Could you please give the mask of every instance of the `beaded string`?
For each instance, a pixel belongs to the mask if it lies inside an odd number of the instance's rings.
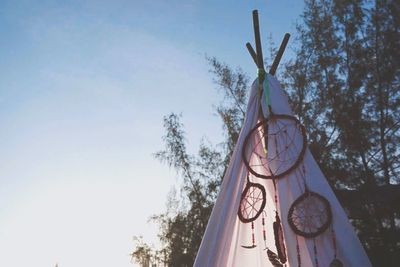
[[[334,259],[338,258],[337,257],[337,252],[336,237],[335,232],[333,227],[333,223],[331,226],[332,242],[334,250]]]
[[[318,256],[316,242],[315,238],[313,238],[313,247],[314,253],[315,267],[319,267]],[[305,189],[306,193],[308,191],[308,187],[306,181],[306,170],[304,164],[304,162],[302,165],[303,179]]]
[[[296,234],[296,247],[297,255],[298,267],[301,267],[301,262],[300,249],[298,241],[298,238]]]
[[[274,177],[272,180],[273,181],[274,189],[274,196],[275,208],[276,218],[279,218],[278,209],[278,199],[277,195],[276,182]]]
[[[302,165],[302,177],[304,185],[304,186],[305,191],[308,191],[308,188],[306,180],[306,170],[303,162]]]
[[[255,245],[255,240],[254,227],[254,223],[252,220],[251,224],[252,234],[252,244],[254,248]]]
[[[318,258],[317,252],[317,248],[315,238],[313,238],[314,255],[315,261],[315,267],[319,267]]]
[[[279,160],[279,155],[280,153],[278,151],[278,145],[276,137],[276,135],[274,135],[275,151],[276,149],[275,154],[276,152],[276,156]]]
[[[277,194],[276,181],[274,176],[272,176],[272,179],[274,187],[274,195],[275,211],[277,215],[278,213],[278,199]],[[272,172],[270,168],[269,169],[269,170],[272,175]]]
[[[263,238],[265,247],[267,247],[266,238],[265,222],[265,215],[264,217],[265,210],[262,214],[262,222],[263,234]]]
[[[300,189],[301,190],[306,190],[307,187],[305,179],[305,168],[303,163],[302,166],[300,169],[296,169],[295,171],[296,177],[297,182]],[[295,235],[296,241],[296,247],[297,257],[298,267],[301,267],[301,258],[299,242],[298,237],[299,236]],[[303,183],[303,188],[300,184],[302,183],[299,180],[299,175]]]

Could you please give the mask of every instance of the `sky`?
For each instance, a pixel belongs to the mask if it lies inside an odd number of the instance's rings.
[[[133,247],[132,236],[142,236],[148,242],[157,244],[157,225],[147,222],[150,216],[165,211],[167,194],[180,183],[174,171],[154,159],[153,154],[163,148],[162,138],[163,132],[162,117],[172,112],[181,113],[187,136],[189,151],[195,153],[201,138],[206,136],[213,144],[223,141],[221,124],[212,106],[218,104],[221,98],[212,79],[205,56],[214,56],[234,67],[239,66],[251,76],[255,77],[256,69],[245,47],[247,41],[254,43],[251,10],[259,9],[262,38],[266,54],[268,35],[278,45],[285,32],[295,34],[295,23],[299,22],[303,4],[301,0],[267,1],[143,0],[119,1],[13,1],[1,0],[0,5],[0,261],[0,266],[15,267],[53,267],[57,262],[59,267],[88,267],[132,266],[129,255]],[[286,58],[292,55],[290,43]]]

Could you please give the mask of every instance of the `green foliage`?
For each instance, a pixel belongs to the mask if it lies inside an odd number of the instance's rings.
[[[191,155],[187,153],[185,132],[181,122],[182,116],[174,113],[164,116],[164,127],[167,133],[162,137],[166,147],[154,155],[157,159],[175,169],[182,181],[180,200],[175,195],[171,195],[167,203],[168,209],[166,213],[152,217],[160,226],[160,239],[163,243],[166,256],[164,263],[169,266],[192,266],[210,215],[218,193],[219,188],[240,131],[245,112],[248,90],[248,79],[241,69],[234,70],[213,58],[208,58],[216,83],[224,96],[223,100],[216,108],[217,113],[222,120],[226,141],[221,144],[214,146],[204,139],[201,143],[197,155]],[[143,251],[143,244],[138,244],[134,251],[134,257],[146,255]]]
[[[333,1],[319,0],[306,0],[303,21],[298,27],[296,56],[282,67],[281,80],[290,98],[292,108],[307,129],[310,149],[347,212],[374,265],[379,266],[396,266],[400,256],[400,209],[397,185],[400,181],[400,150],[398,146],[400,139],[400,17],[400,5],[397,1],[337,0]],[[187,152],[185,135],[181,115],[171,114],[164,118],[165,133],[164,137],[165,149],[155,154],[156,158],[174,168],[181,179],[182,185],[179,197],[172,194],[168,201],[166,212],[153,218],[160,226],[160,239],[163,244],[163,262],[169,266],[192,266],[223,177],[241,129],[249,90],[249,79],[240,68],[235,70],[213,58],[208,58],[214,80],[224,99],[216,108],[217,114],[221,118],[225,139],[222,145],[214,146],[203,139],[197,155],[191,155]],[[144,244],[139,244],[134,251],[134,258],[143,263],[149,252]],[[272,53],[277,50],[271,48]]]
[[[158,251],[151,247],[143,241],[142,237],[134,237],[135,246],[135,250],[131,253],[132,261],[134,261],[139,264],[143,267],[148,267],[152,266],[157,263],[161,263],[162,261],[161,255],[164,254],[163,251]]]
[[[399,142],[400,112],[399,90],[400,70],[399,66],[400,24],[399,16],[400,6],[397,1],[361,1],[337,0],[335,1],[307,1],[303,17],[304,23],[298,27],[300,45],[297,51],[297,57],[287,65],[285,76],[294,109],[304,123],[308,131],[310,142],[310,149],[340,198],[344,190],[354,189],[361,198],[354,207],[352,203],[357,199],[353,197],[340,199],[358,232],[360,237],[375,266],[395,266],[400,259],[399,242],[400,231],[399,226],[399,204],[391,206],[392,202],[385,202],[383,198],[370,197],[387,188],[399,183],[399,150],[396,146]]]
[[[214,81],[222,92],[224,100],[216,109],[222,121],[226,138],[225,145],[225,166],[227,166],[240,132],[246,109],[249,79],[245,73],[239,68],[234,71],[227,65],[219,61],[215,57],[207,59],[211,67],[211,72],[214,76]]]

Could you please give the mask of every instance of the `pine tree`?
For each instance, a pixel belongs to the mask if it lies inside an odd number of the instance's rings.
[[[363,0],[306,0],[302,17],[303,21],[298,27],[296,56],[286,64],[281,76],[295,113],[306,127],[310,149],[347,212],[373,264],[377,266],[396,266],[400,259],[400,172],[400,150],[398,146],[400,139],[400,3],[393,0],[370,1]],[[192,266],[224,174],[242,125],[249,86],[249,78],[239,69],[235,70],[211,57],[209,61],[214,80],[224,97],[216,111],[222,121],[225,138],[223,145],[214,146],[203,139],[197,155],[189,155],[186,148],[186,138],[181,115],[173,114],[165,116],[164,125],[166,132],[164,138],[165,148],[156,154],[156,158],[174,168],[182,179],[180,197],[172,194],[168,201],[168,210],[163,214],[154,217],[161,227],[160,238],[164,245],[162,252],[153,252],[168,266]],[[142,249],[143,245],[136,247],[136,252]]]
[[[298,114],[306,125],[311,141],[310,148],[347,211],[372,261],[379,266],[395,266],[399,259],[399,226],[395,223],[399,218],[398,193],[399,195],[399,150],[397,146],[399,139],[399,77],[399,4],[394,1],[375,1],[373,5],[368,1],[342,1],[306,1],[306,7],[303,15],[304,23],[299,26],[300,44],[296,59],[288,65],[286,74],[290,95]]]

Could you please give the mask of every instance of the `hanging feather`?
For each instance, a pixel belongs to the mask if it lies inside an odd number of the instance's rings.
[[[248,246],[242,245],[241,247],[245,248],[246,249],[252,249],[258,246],[255,245],[252,245]]]
[[[286,256],[286,252],[283,235],[283,231],[281,226],[281,222],[277,212],[276,213],[276,220],[273,224],[274,233],[275,243],[280,261],[280,262],[285,263],[287,260]]]
[[[283,267],[283,264],[281,263],[277,254],[268,249],[267,250],[267,254],[269,259],[271,263],[274,267]]]

